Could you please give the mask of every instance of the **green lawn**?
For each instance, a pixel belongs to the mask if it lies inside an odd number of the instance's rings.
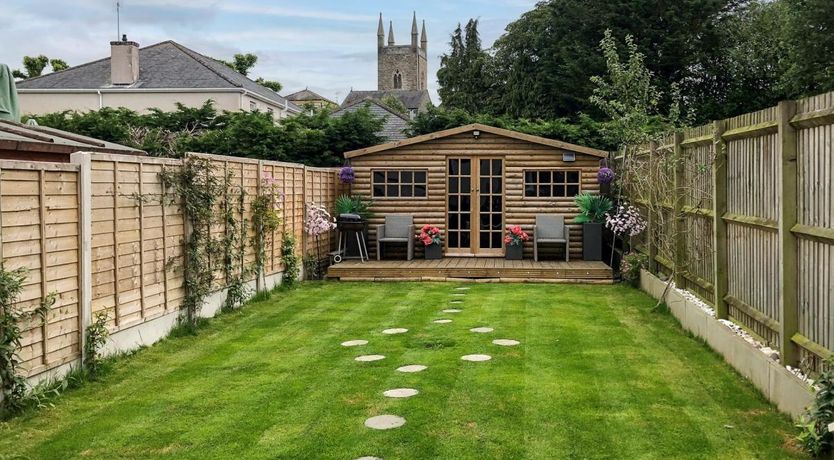
[[[704,345],[685,334],[668,314],[652,313],[653,301],[639,291],[621,286],[469,284],[470,290],[455,290],[455,283],[310,283],[215,320],[197,336],[172,339],[130,357],[118,359],[105,379],[66,394],[51,408],[10,421],[0,427],[0,459],[15,453],[30,458],[354,459],[368,454],[387,459],[594,458],[801,458],[791,447],[792,423],[776,412],[756,391]],[[381,432],[364,427],[364,420],[377,414],[398,414],[408,421],[400,428]],[[388,399],[381,392],[398,387],[417,388],[421,393],[408,399]],[[450,307],[451,293],[466,293],[456,315],[439,312]],[[427,364],[427,370],[409,375],[394,370],[405,364]],[[486,352],[493,359],[486,362],[463,362],[461,355]],[[382,361],[361,363],[353,360],[359,354],[384,354]],[[503,348],[490,343],[497,338],[518,339],[522,345]],[[339,345],[349,339],[368,339],[369,345],[349,348]],[[409,333],[390,336],[380,333],[391,326],[409,328]],[[475,326],[494,327],[493,333],[477,334],[468,331]],[[453,318],[451,324],[433,324],[432,319]]]

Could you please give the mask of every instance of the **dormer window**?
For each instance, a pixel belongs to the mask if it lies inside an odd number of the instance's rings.
[[[396,70],[393,76],[393,85],[394,89],[402,89],[402,76],[399,70]]]

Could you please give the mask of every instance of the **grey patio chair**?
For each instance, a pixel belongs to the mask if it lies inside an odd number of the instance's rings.
[[[565,245],[565,260],[569,262],[569,230],[564,221],[564,217],[560,215],[536,215],[535,225],[533,229],[534,260],[538,262],[538,247],[540,243],[556,243]]]
[[[413,260],[414,248],[415,228],[413,222],[413,216],[409,215],[385,215],[385,224],[377,225],[377,260],[381,260],[382,249],[384,243],[407,243],[407,260]]]

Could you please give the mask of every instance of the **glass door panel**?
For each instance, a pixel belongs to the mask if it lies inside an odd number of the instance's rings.
[[[480,158],[478,162],[478,171],[479,187],[476,191],[478,195],[478,244],[477,253],[485,255],[499,255],[503,254],[503,166],[503,159]]]
[[[447,177],[447,233],[446,237],[448,253],[453,254],[472,254],[472,247],[472,158],[449,158],[448,162]]]

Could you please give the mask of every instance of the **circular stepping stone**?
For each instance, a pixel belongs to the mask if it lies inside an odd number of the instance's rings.
[[[491,359],[491,355],[479,354],[474,354],[470,355],[466,355],[460,358],[463,360],[473,362],[480,362],[487,361]]]
[[[467,294],[461,293],[454,293],[450,295],[452,296],[456,296],[461,297],[459,296],[464,296]]]
[[[381,360],[385,358],[385,356],[381,355],[362,355],[355,358],[355,361],[364,362],[369,362]]]
[[[492,341],[493,344],[501,346],[515,346],[520,344],[520,342],[516,340],[508,339],[497,339]]]
[[[364,456],[356,459],[357,460],[383,460],[383,459],[379,457],[369,456]]]
[[[453,321],[450,319],[437,319],[439,320],[434,320],[433,323],[440,324],[445,324],[450,323]]]
[[[460,309],[445,309],[441,311],[444,313],[459,313],[463,311]]]
[[[459,304],[463,302],[460,300],[454,300],[449,302],[451,303],[449,304]]]
[[[458,287],[456,288],[454,289],[456,290],[470,290],[470,287]]]
[[[426,367],[428,366],[420,365],[408,365],[397,368],[396,370],[400,372],[407,373],[413,373],[420,372],[428,368]]]
[[[403,418],[398,416],[385,414],[387,415],[381,415],[369,418],[364,423],[366,427],[379,430],[386,430],[396,428],[403,426],[407,421]]]
[[[478,333],[487,333],[492,332],[495,330],[493,328],[487,327],[478,327],[470,329],[471,332]]]
[[[404,328],[392,328],[390,329],[386,329],[382,331],[383,334],[390,335],[399,334],[408,332],[408,329]]]
[[[341,345],[345,347],[351,347],[364,345],[368,344],[368,340],[349,340],[351,341],[342,342]]]
[[[406,398],[414,396],[418,394],[418,390],[409,388],[398,388],[396,389],[388,390],[382,393],[384,396],[392,398]]]

